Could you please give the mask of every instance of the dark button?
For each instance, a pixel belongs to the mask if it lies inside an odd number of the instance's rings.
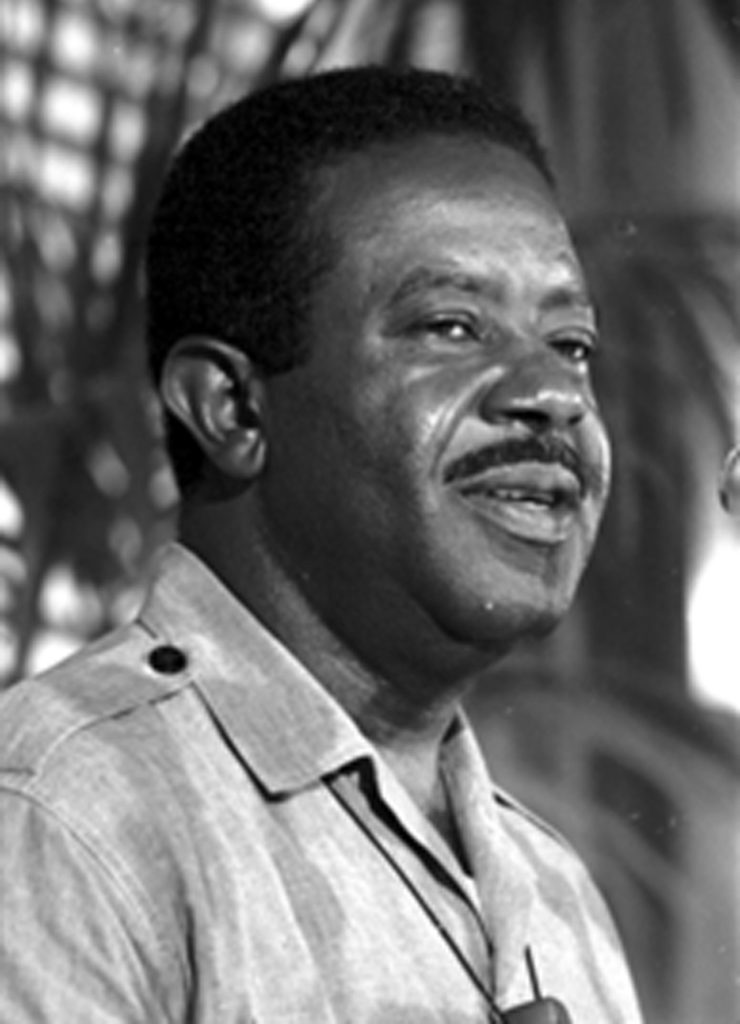
[[[153,650],[149,656],[149,663],[152,669],[163,674],[175,674],[182,671],[187,666],[187,659],[184,653],[177,647],[170,645],[161,645]]]

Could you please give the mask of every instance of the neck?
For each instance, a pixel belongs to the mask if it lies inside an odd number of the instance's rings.
[[[380,746],[381,756],[426,819],[446,841],[464,869],[468,870],[466,855],[458,831],[442,773],[440,769],[440,740],[436,739],[425,746]]]
[[[452,673],[436,674],[432,657],[416,665],[411,658],[395,664],[380,645],[382,624],[376,616],[376,625],[368,623],[363,630],[381,652],[374,660],[361,655],[356,645],[345,641],[341,632],[331,627],[283,564],[272,538],[260,527],[261,521],[247,506],[237,516],[229,501],[224,506],[188,504],[182,515],[180,533],[182,541],[199,555],[231,590],[303,664],[348,713],[358,727],[376,747],[425,814],[434,819],[441,807],[438,762],[441,741],[469,684],[470,678]]]

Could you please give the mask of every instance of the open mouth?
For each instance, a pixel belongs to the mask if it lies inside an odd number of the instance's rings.
[[[549,545],[562,543],[572,532],[583,498],[582,485],[570,471],[557,464],[528,463],[500,466],[481,475],[456,481],[453,489],[478,516],[493,522],[500,529],[522,540]]]
[[[533,489],[522,487],[490,486],[479,486],[471,485],[460,487],[460,493],[466,497],[473,497],[477,496],[499,502],[519,504],[541,509],[558,510],[574,510],[578,503],[578,497],[576,493],[564,489],[546,490]]]

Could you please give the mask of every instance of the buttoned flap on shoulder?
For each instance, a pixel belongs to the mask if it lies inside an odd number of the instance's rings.
[[[0,773],[33,775],[41,771],[48,758],[70,737],[100,721],[128,713],[140,706],[161,700],[190,683],[186,658],[177,656],[178,649],[160,642],[138,623],[114,631],[38,677],[17,683],[0,697]]]

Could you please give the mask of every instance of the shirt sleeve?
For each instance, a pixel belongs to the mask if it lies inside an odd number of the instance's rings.
[[[170,951],[163,949],[144,909],[119,873],[114,872],[97,850],[49,809],[26,793],[3,789],[0,779],[0,1024],[143,1024],[175,1022],[186,1018],[183,976]]]

